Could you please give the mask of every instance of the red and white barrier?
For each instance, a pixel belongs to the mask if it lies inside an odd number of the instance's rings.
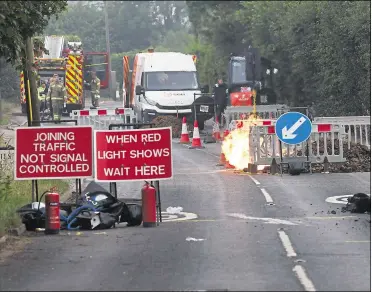
[[[76,117],[87,116],[108,116],[119,115],[123,115],[127,113],[130,114],[132,111],[132,109],[124,108],[118,108],[114,109],[100,109],[80,110],[74,110],[70,115],[72,118]]]

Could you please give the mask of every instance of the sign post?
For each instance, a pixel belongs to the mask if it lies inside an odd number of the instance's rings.
[[[162,180],[171,179],[173,175],[172,146],[172,138],[171,127],[165,128],[136,129],[130,130],[99,130],[95,131],[94,147],[95,176],[95,181],[102,182],[141,181]]]
[[[14,174],[15,180],[61,179],[73,179],[90,178],[93,174],[93,169],[92,164],[93,160],[92,145],[93,142],[92,127],[76,127],[38,127],[16,128],[15,137],[15,161]]]

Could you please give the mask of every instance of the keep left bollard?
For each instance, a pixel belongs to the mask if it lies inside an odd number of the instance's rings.
[[[142,215],[143,227],[155,227],[156,225],[156,189],[147,183],[143,186],[143,187],[141,191],[142,197]]]
[[[59,194],[55,192],[50,192],[52,193],[47,193],[45,196],[45,230],[45,234],[58,234],[60,230],[60,207]]]

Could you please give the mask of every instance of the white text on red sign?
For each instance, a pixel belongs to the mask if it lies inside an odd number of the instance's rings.
[[[92,131],[91,127],[71,127],[61,128],[63,127],[49,128],[32,127],[28,128],[20,128],[16,129],[16,156],[15,175],[16,179],[31,179],[54,178],[79,178],[92,176]]]
[[[171,137],[171,128],[156,128],[152,129],[131,130],[115,131],[95,131],[95,147],[96,175],[97,181],[108,181],[166,179],[172,177]]]

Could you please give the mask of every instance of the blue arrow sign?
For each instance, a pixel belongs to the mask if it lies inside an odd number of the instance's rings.
[[[310,137],[312,130],[312,124],[309,118],[305,115],[301,113],[297,112],[289,112],[280,116],[276,122],[275,127],[275,132],[278,139],[284,143],[288,144],[293,145],[301,143],[305,141]]]

